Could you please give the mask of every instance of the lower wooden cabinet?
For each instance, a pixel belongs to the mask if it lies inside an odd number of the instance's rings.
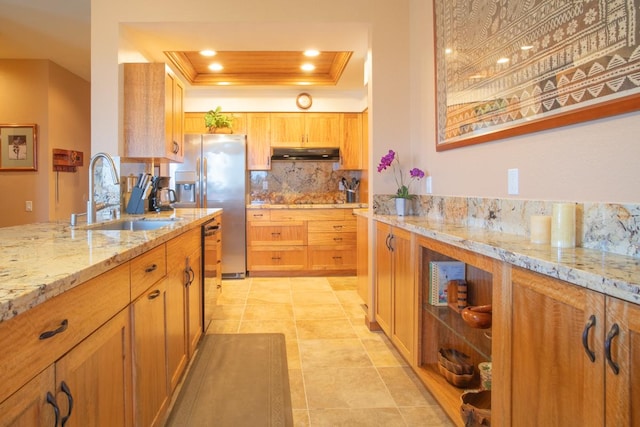
[[[505,375],[507,382],[505,387],[511,406],[511,413],[505,419],[505,425],[531,426],[548,425],[613,426],[629,426],[640,425],[640,406],[632,404],[640,392],[640,307],[566,282],[519,268],[514,267],[511,273],[512,291],[510,348],[511,354],[506,356],[510,362],[510,369]]]
[[[134,381],[135,411],[135,424],[141,426],[154,426],[161,425],[169,400],[169,381],[167,375],[167,363],[166,352],[167,344],[166,327],[166,306],[167,302],[166,281],[161,280],[142,294],[137,300],[132,303],[134,367],[135,377]]]

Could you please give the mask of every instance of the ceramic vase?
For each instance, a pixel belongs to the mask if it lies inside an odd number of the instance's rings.
[[[398,216],[404,216],[406,215],[407,207],[407,199],[401,198],[396,198],[395,200],[396,208],[396,212]]]

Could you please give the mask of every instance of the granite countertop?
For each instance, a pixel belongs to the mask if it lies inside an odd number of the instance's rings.
[[[246,206],[247,209],[320,209],[336,208],[341,209],[359,209],[368,207],[366,203],[324,203],[302,204],[280,204],[258,203],[253,203]]]
[[[385,223],[461,248],[465,249],[527,269],[636,304],[640,304],[640,259],[629,256],[620,255],[583,248],[562,249],[554,248],[547,244],[536,244],[530,243],[528,236],[510,234],[483,229],[431,220],[417,216],[376,215],[364,210],[354,210],[356,214],[370,217],[375,220]]]
[[[0,322],[7,320],[120,264],[193,228],[197,227],[221,213],[222,209],[177,209],[173,212],[151,213],[137,216],[123,215],[122,219],[137,219],[144,217],[149,220],[174,218],[174,224],[157,230],[135,231],[93,230],[84,223],[72,228],[68,222],[47,222],[0,228],[0,313]]]

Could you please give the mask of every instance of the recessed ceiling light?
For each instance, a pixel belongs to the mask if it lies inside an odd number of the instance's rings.
[[[199,52],[202,56],[209,57],[215,56],[217,53],[216,51],[212,50],[203,50]]]
[[[524,45],[526,46],[521,46],[521,50],[529,50],[533,48],[533,46],[531,45]]]
[[[450,48],[446,48],[445,50],[445,54],[449,54],[452,53],[452,49]]]
[[[298,82],[295,84],[303,86],[311,85],[311,83],[309,82]]]
[[[308,63],[306,63],[302,65],[301,68],[303,71],[311,71],[315,70],[316,67],[312,64]]]
[[[503,57],[501,59],[500,57],[497,61],[498,64],[504,64],[509,62],[509,58]]]
[[[317,50],[312,49],[304,51],[304,55],[308,57],[314,57],[319,55],[321,53]]]
[[[208,68],[212,71],[220,71],[224,68],[221,64],[217,63],[213,63],[208,66]]]
[[[230,82],[226,82],[226,81],[224,82],[219,82],[216,84],[222,86],[231,85],[231,83]]]

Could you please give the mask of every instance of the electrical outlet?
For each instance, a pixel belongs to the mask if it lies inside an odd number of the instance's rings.
[[[519,173],[518,169],[508,169],[508,194],[511,195],[515,195],[519,194]]]
[[[342,182],[340,180],[339,185],[339,191],[344,191],[345,189],[345,188]]]
[[[268,181],[263,181],[262,185],[262,189],[264,190],[268,190]]]
[[[433,190],[432,189],[432,178],[431,176],[427,176],[425,180],[426,192],[428,194],[432,194]]]
[[[34,211],[33,210],[33,206],[32,201],[25,201],[25,211],[30,212]]]

